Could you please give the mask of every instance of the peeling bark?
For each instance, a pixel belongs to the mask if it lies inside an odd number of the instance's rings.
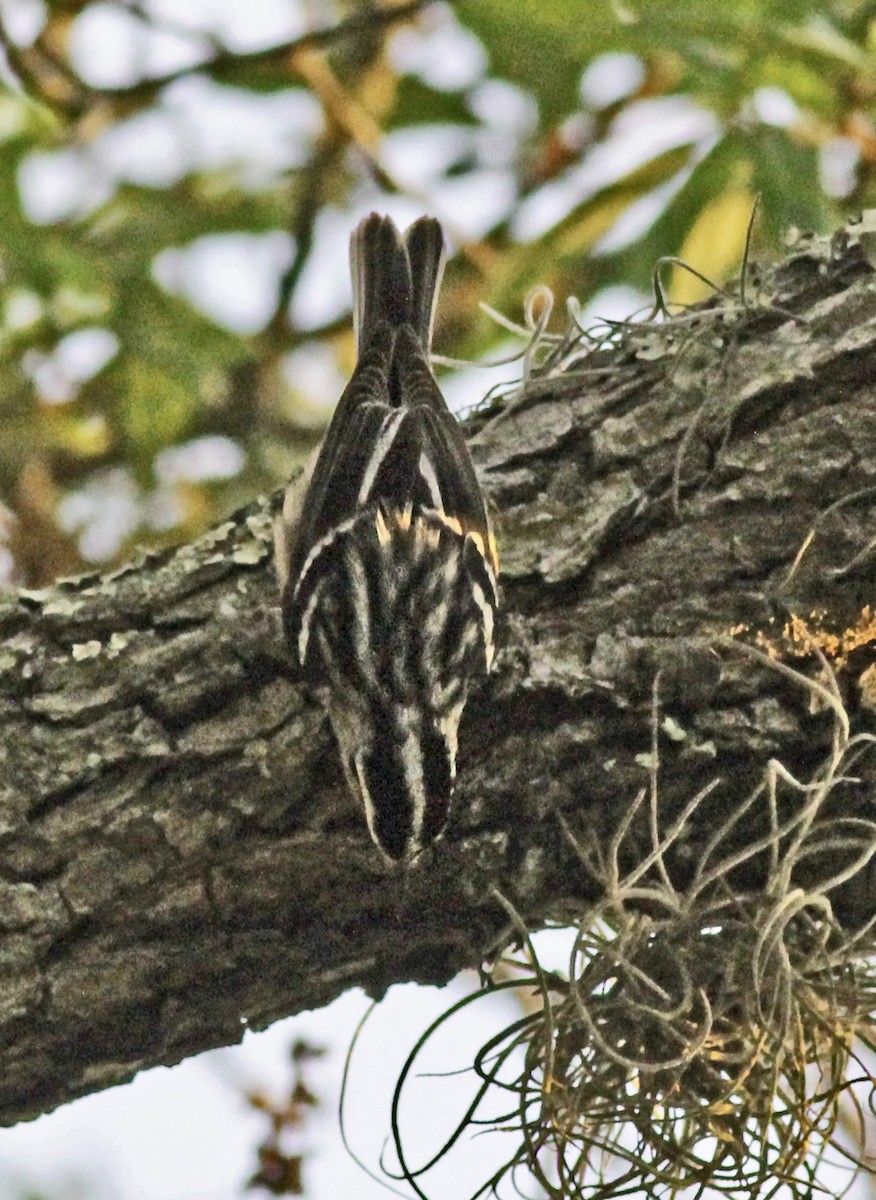
[[[323,713],[288,680],[269,542],[270,502],[258,500],[192,546],[147,557],[110,577],[81,579],[0,600],[0,1121],[9,1124],[203,1049],[236,1042],[244,1030],[326,1002],[356,984],[377,995],[395,981],[444,982],[507,936],[507,917],[489,893],[499,885],[532,924],[570,918],[595,889],[559,818],[581,843],[608,837],[625,805],[649,780],[654,684],[659,698],[660,801],[670,814],[712,778],[721,780],[679,841],[670,866],[681,879],[721,815],[757,782],[771,756],[806,780],[827,752],[832,721],[811,707],[805,688],[733,648],[731,633],[750,643],[761,633],[802,672],[820,669],[804,645],[781,634],[792,614],[821,631],[862,630],[837,675],[855,729],[868,727],[873,706],[865,685],[875,655],[862,610],[873,601],[876,476],[876,236],[867,220],[828,239],[802,239],[782,265],[750,280],[747,306],[718,297],[681,322],[630,334],[622,345],[533,380],[499,418],[479,416],[472,425],[473,453],[497,514],[504,601],[496,669],[465,714],[455,809],[444,841],[405,874],[385,868],[344,785]],[[865,870],[832,899],[839,918],[852,926],[872,915],[876,883]],[[873,809],[874,764],[865,756],[836,802],[862,814]],[[740,867],[738,886],[758,888],[762,871],[756,858]]]

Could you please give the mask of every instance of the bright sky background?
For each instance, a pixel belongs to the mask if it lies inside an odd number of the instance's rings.
[[[238,1200],[255,1165],[255,1147],[266,1126],[241,1100],[242,1089],[260,1089],[282,1097],[291,1077],[287,1051],[296,1037],[329,1047],[329,1056],[308,1066],[307,1079],[324,1104],[305,1132],[307,1194],[315,1200],[384,1197],[387,1192],[361,1172],[340,1144],[335,1113],[344,1053],[368,1000],[355,992],[319,1012],[281,1022],[262,1034],[246,1034],[241,1047],[204,1054],[172,1069],[149,1070],[129,1085],[87,1097],[31,1124],[0,1132],[0,1200],[37,1188],[73,1200]],[[89,147],[87,158],[70,152],[32,156],[19,181],[24,202],[33,219],[48,223],[96,205],[121,178],[157,185],[174,180],[194,160],[207,167],[242,161],[255,173],[293,164],[321,119],[315,102],[305,94],[253,97],[193,77],[168,89],[160,108],[110,130]],[[423,201],[377,195],[363,187],[357,213],[324,211],[317,230],[316,251],[293,315],[305,328],[333,319],[350,304],[347,241],[354,222],[377,204],[404,225],[428,207],[458,236],[477,237],[505,207],[510,184],[502,163],[513,132],[533,120],[528,98],[505,83],[483,81],[479,101],[492,116],[492,164],[475,176],[438,185],[434,166],[449,150],[437,129],[428,140],[399,133],[386,138],[386,161]],[[75,52],[82,74],[95,84],[122,85],[139,73],[161,72],[198,61],[206,53],[203,30],[216,31],[234,50],[251,50],[300,34],[321,6],[294,0],[151,0],[149,7],[172,18],[177,32],[140,43],[125,12],[107,2],[77,25]],[[292,250],[283,234],[240,235],[207,239],[159,257],[155,275],[167,289],[183,293],[216,320],[242,332],[258,329],[274,309],[276,284]],[[375,1170],[388,1129],[390,1090],[405,1054],[430,1020],[475,984],[473,975],[442,989],[394,987],[366,1027],[353,1067],[347,1125],[356,1150]],[[577,200],[660,149],[697,137],[708,148],[712,118],[680,99],[644,103],[599,156],[591,156],[579,172],[541,190],[521,211],[515,232],[523,239],[536,236]],[[407,29],[394,39],[393,52],[448,87],[468,85],[484,72],[483,51],[475,40],[448,20],[440,46]],[[101,495],[80,495],[66,515],[73,525],[88,524],[94,553],[101,552],[134,502],[121,475],[109,478]],[[465,1064],[470,1049],[520,1012],[509,997],[479,1001],[436,1058],[442,1069]],[[422,1109],[410,1115],[412,1157],[436,1146],[428,1138],[461,1107],[466,1081],[429,1081]],[[63,401],[65,381],[96,370],[114,348],[98,337],[69,339],[60,358],[41,364],[45,392]],[[490,1134],[434,1175],[430,1190],[437,1200],[468,1194],[490,1156],[501,1152],[502,1135]],[[169,453],[158,469],[168,475],[233,472],[241,466],[228,439]],[[581,85],[588,98],[606,101],[635,87],[639,63],[626,55],[611,55],[592,65]],[[288,368],[330,407],[342,386],[330,353],[311,346],[290,357]],[[471,406],[497,381],[516,378],[519,367],[461,371],[445,385],[452,408]],[[9,32],[24,42],[40,27],[41,0],[0,0],[0,10]],[[653,220],[660,197],[633,208],[604,242],[606,251],[630,240]],[[617,287],[599,296],[589,314],[621,319],[640,306],[643,296]],[[563,966],[568,938],[544,933],[537,940],[549,966]],[[782,94],[763,100],[781,123]]]
[[[286,1144],[288,1151],[307,1150],[306,1193],[315,1200],[354,1196],[359,1200],[386,1198],[387,1190],[364,1173],[342,1146],[337,1117],[339,1090],[347,1046],[370,1001],[357,989],[322,1010],[281,1021],[263,1033],[245,1033],[242,1046],[203,1053],[175,1067],[147,1070],[129,1084],[91,1095],[28,1124],[0,1131],[0,1197],[20,1196],[27,1187],[74,1200],[240,1200],[245,1183],[255,1168],[255,1148],[267,1125],[244,1103],[241,1093],[260,1090],[281,1101],[290,1087],[289,1048],[297,1038],[329,1049],[325,1058],[309,1063],[305,1079],[323,1103],[299,1141]],[[455,1001],[478,987],[475,973],[467,972],[443,989],[396,985],[369,1017],[352,1062],[346,1109],[346,1130],[356,1154],[376,1173],[388,1132],[392,1088],[406,1056],[427,1025]],[[463,1111],[472,1092],[469,1078],[422,1079],[401,1114],[412,1164],[432,1154]],[[422,1070],[444,1072],[464,1067],[482,1043],[522,1013],[508,993],[482,997],[440,1037],[422,1063]],[[440,1200],[458,1195],[509,1151],[505,1136],[492,1133],[464,1140],[456,1153],[430,1176],[430,1193]],[[537,935],[537,946],[546,966],[567,966],[570,937],[558,930]]]

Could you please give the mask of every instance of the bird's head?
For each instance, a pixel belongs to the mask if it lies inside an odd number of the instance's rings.
[[[473,539],[432,514],[389,516],[379,513],[358,522],[337,539],[329,567],[306,607],[299,646],[303,648],[302,663],[330,717],[351,790],[362,799],[372,837],[389,859],[410,860],[441,833],[447,822],[455,777],[458,727],[470,689],[490,668],[495,594],[492,572]]]
[[[411,861],[441,834],[448,820],[456,771],[457,734],[464,703],[458,703],[442,715],[429,713],[412,704],[390,702],[382,710],[377,735],[372,737],[372,714],[367,719],[333,697],[327,706],[351,790],[361,798],[373,840],[389,861]]]

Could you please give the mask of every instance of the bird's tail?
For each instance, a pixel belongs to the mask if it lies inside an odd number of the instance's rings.
[[[425,353],[429,354],[435,306],[444,266],[444,242],[440,224],[432,218],[419,218],[402,236],[390,218],[372,214],[357,227],[351,240],[351,265],[354,284],[354,311],[357,345],[360,356],[379,326],[388,324],[391,328],[412,327]]]

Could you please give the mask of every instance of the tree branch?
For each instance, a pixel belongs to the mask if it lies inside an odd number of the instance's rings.
[[[533,380],[502,420],[481,421],[473,439],[479,470],[498,511],[504,605],[497,664],[488,686],[466,709],[455,810],[445,839],[405,874],[385,868],[344,785],[330,733],[320,710],[288,681],[269,543],[269,504],[257,501],[195,544],[149,557],[115,574],[4,598],[0,610],[0,1118],[8,1124],[199,1050],[238,1041],[244,1030],[326,1002],[356,984],[376,995],[398,980],[440,983],[481,959],[509,933],[506,913],[490,895],[497,884],[532,925],[573,918],[595,887],[574,845],[605,844],[632,798],[650,782],[654,680],[659,698],[660,803],[671,818],[706,784],[719,780],[675,844],[665,866],[681,880],[728,807],[756,785],[771,757],[805,780],[821,763],[832,735],[829,713],[811,711],[806,689],[751,655],[733,652],[733,635],[816,677],[820,631],[862,631],[833,662],[854,728],[866,728],[871,716],[863,680],[875,654],[860,613],[873,597],[873,497],[876,492],[876,279],[871,262],[874,236],[866,223],[827,239],[802,240],[785,262],[756,281],[760,303],[746,308],[717,299],[669,326],[644,328],[560,374]],[[872,879],[864,871],[831,898],[838,918],[853,926],[873,913]],[[873,764],[864,756],[839,799],[850,816],[873,805]],[[763,866],[756,857],[740,866],[737,885],[758,888]],[[811,644],[782,631],[791,614],[806,622]],[[768,818],[755,809],[743,838]]]
[[[96,101],[118,106],[126,114],[152,103],[163,89],[194,74],[208,74],[215,79],[232,81],[254,69],[283,69],[288,72],[288,65],[295,55],[303,51],[325,49],[350,37],[379,33],[415,15],[436,0],[397,0],[381,6],[368,6],[333,25],[311,30],[289,41],[246,53],[221,50],[202,62],[120,87],[102,87],[86,83],[55,53],[41,36],[31,49],[23,51],[14,44],[0,20],[0,44],[24,89],[28,94],[60,111],[78,111]]]

